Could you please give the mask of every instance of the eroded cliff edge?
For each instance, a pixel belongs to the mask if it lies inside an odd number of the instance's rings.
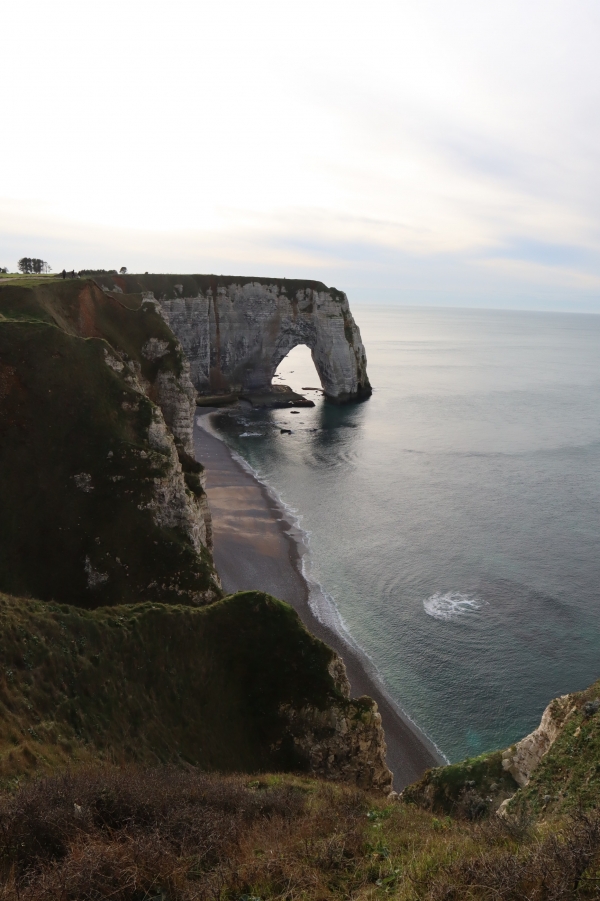
[[[107,291],[138,292],[159,302],[170,327],[179,340],[190,366],[191,380],[200,394],[225,394],[233,392],[258,392],[269,390],[277,366],[293,347],[303,343],[309,347],[326,396],[337,402],[363,399],[371,394],[365,350],[345,294],[318,281],[202,275],[191,276],[163,275],[135,275],[129,276],[100,276],[95,280]]]

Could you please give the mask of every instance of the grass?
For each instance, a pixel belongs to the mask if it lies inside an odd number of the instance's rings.
[[[407,802],[415,803],[438,814],[450,814],[476,819],[492,810],[497,809],[501,801],[512,796],[518,789],[517,782],[502,768],[502,751],[497,751],[464,760],[459,763],[429,770],[421,780],[406,788],[403,796]]]
[[[57,278],[57,273],[30,273],[10,272],[8,273],[0,273],[0,278],[4,280],[16,280],[20,281],[25,280],[29,280],[48,279]]]
[[[600,822],[597,815],[565,819],[552,831],[496,818],[483,824],[441,821],[414,806],[388,803],[365,792],[300,776],[266,775],[259,778],[211,775],[192,769],[94,766],[35,782],[0,796],[1,897],[22,901],[119,899],[123,901],[215,901],[292,901],[395,898],[399,901],[460,901],[476,898],[503,901],[568,901],[597,898]]]
[[[295,745],[287,707],[298,711],[311,707],[322,711],[334,703],[361,717],[360,702],[347,702],[338,692],[327,669],[334,652],[308,633],[291,607],[259,592],[244,592],[203,608],[148,604],[87,610],[0,595],[0,783],[25,775],[95,758],[119,762],[186,762],[209,770],[253,772],[270,769],[305,769],[309,763]]]

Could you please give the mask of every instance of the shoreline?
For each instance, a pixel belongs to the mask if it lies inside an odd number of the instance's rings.
[[[394,775],[394,789],[398,791],[421,776],[426,769],[446,763],[439,751],[388,695],[372,662],[353,641],[350,634],[346,640],[341,630],[344,624],[330,625],[317,618],[310,604],[311,585],[303,571],[302,543],[293,533],[297,526],[289,520],[283,507],[246,464],[242,464],[224,441],[214,433],[209,420],[214,408],[197,408],[194,417],[194,442],[196,457],[206,466],[207,492],[213,520],[213,556],[226,593],[249,589],[261,590],[280,598],[292,605],[309,631],[333,648],[344,661],[353,697],[367,695],[377,702],[386,738],[388,766]]]

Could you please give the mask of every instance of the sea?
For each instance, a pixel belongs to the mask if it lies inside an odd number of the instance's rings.
[[[323,400],[309,349],[297,346],[279,366],[274,382],[287,384],[315,400],[314,409],[224,412],[214,420],[219,433],[269,487],[294,519],[307,550],[303,557],[316,615],[343,631],[369,658],[388,693],[451,762],[507,746],[534,729],[552,697],[584,688],[600,677],[600,316],[581,314],[352,305],[366,349],[373,396],[363,403],[338,406]]]

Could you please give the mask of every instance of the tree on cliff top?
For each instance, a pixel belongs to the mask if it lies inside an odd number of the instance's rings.
[[[33,273],[37,274],[50,272],[51,268],[47,262],[37,258],[31,258],[23,257],[18,262],[19,271],[24,274],[28,274]]]

